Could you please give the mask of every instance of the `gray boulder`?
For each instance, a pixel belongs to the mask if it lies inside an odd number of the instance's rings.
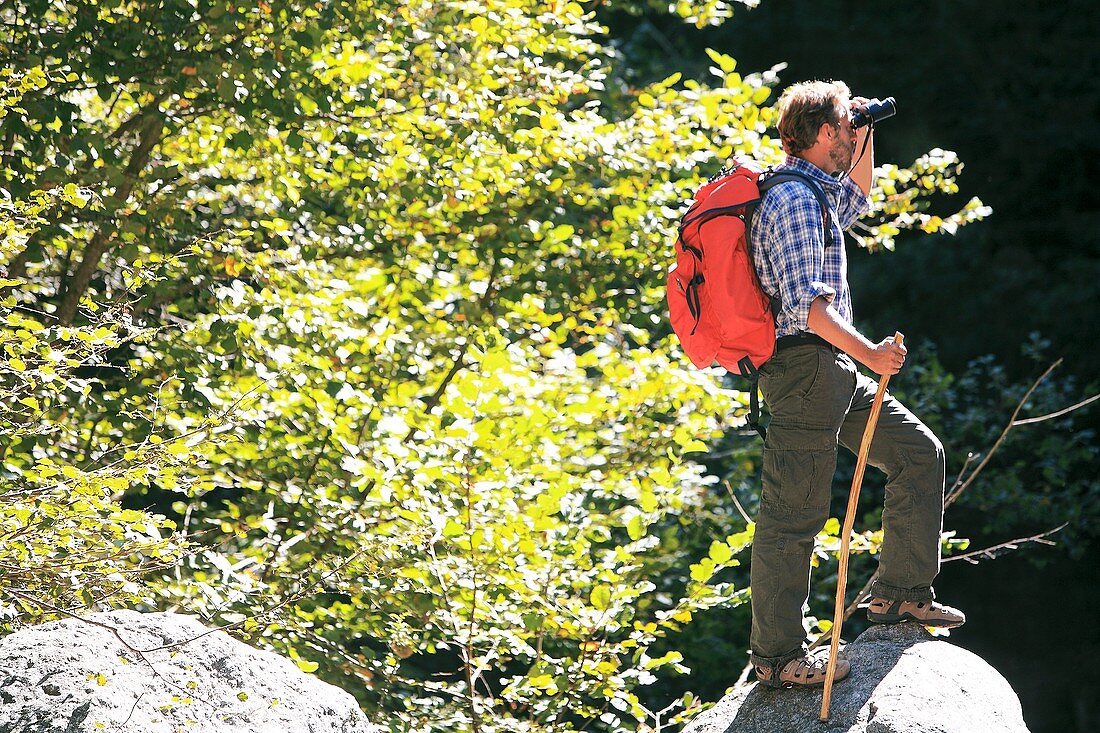
[[[300,671],[294,663],[274,653],[255,649],[219,631],[211,632],[195,618],[178,614],[119,611],[90,615],[87,621],[69,619],[30,627],[0,639],[0,733],[78,733],[108,731],[128,733],[208,733],[227,731],[250,733],[372,733],[378,729],[370,725],[350,694]],[[148,650],[182,642],[182,646],[138,653],[133,649]]]
[[[819,721],[823,690],[776,690],[752,683],[735,690],[684,728],[684,733],[1027,733],[1019,700],[1007,681],[980,657],[930,635],[923,627],[912,623],[872,627],[847,646],[846,653],[851,663],[851,676],[834,684],[828,724]]]

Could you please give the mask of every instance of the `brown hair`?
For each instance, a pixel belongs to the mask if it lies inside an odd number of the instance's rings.
[[[777,126],[785,151],[790,154],[795,155],[809,148],[815,143],[820,126],[826,123],[835,124],[839,122],[842,111],[850,96],[849,87],[842,81],[809,81],[796,83],[783,91],[778,103],[779,122]]]

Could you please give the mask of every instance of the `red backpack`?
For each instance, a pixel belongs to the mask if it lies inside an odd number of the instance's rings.
[[[696,192],[693,203],[681,219],[676,242],[676,263],[669,273],[666,292],[672,326],[691,362],[698,368],[709,368],[714,362],[753,381],[749,424],[763,435],[759,422],[759,409],[756,386],[757,369],[772,356],[775,346],[775,318],[779,305],[762,291],[753,263],[750,237],[752,216],[766,191],[775,185],[792,180],[802,181],[813,191],[823,208],[823,225],[828,233],[829,206],[821,187],[806,175],[792,171],[762,171],[746,161],[734,158],[734,165],[713,177]]]

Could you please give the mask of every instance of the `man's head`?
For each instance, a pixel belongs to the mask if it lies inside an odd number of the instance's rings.
[[[855,134],[851,127],[850,106],[850,91],[846,83],[835,81],[812,81],[796,83],[782,93],[778,104],[779,116],[778,128],[784,149],[788,153],[805,159],[819,166],[828,173],[845,172],[850,168],[855,149]]]

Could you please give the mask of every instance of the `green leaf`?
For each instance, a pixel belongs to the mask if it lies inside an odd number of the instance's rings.
[[[732,552],[730,546],[722,542],[714,541],[710,546],[708,555],[714,562],[719,564],[728,562],[732,557]]]
[[[643,665],[645,669],[652,670],[670,664],[675,664],[681,662],[684,658],[681,652],[675,651],[671,651],[658,658],[651,659]]]
[[[319,667],[319,663],[317,662],[302,659],[298,659],[296,663],[299,669],[303,672],[309,674],[316,672]]]
[[[715,565],[713,561],[708,558],[703,559],[699,563],[691,565],[690,572],[690,577],[697,582],[705,582],[711,578],[715,569]]]
[[[563,241],[573,236],[575,232],[575,228],[573,226],[566,224],[561,224],[552,228],[548,234],[547,237],[550,243]]]
[[[528,678],[528,683],[533,687],[537,689],[547,689],[554,685],[554,676],[547,674],[537,674]]]
[[[601,611],[606,610],[610,606],[612,595],[610,587],[606,585],[598,585],[592,591],[590,597],[590,602],[593,607]]]
[[[89,194],[86,190],[79,187],[74,183],[68,183],[63,187],[62,196],[65,201],[78,207],[83,208],[89,201]]]
[[[124,477],[115,476],[104,479],[103,483],[105,487],[114,491],[122,491],[128,488],[131,483]]]
[[[728,74],[734,71],[737,65],[737,61],[728,55],[721,53],[707,47],[705,51],[714,63],[716,63],[724,74]]]

